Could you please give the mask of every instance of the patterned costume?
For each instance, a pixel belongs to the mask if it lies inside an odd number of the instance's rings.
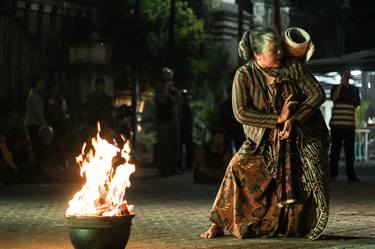
[[[247,64],[238,69],[233,83],[232,100],[235,117],[242,124],[247,139],[228,165],[226,172],[210,213],[210,220],[238,238],[284,235],[284,236],[318,238],[325,228],[328,220],[328,175],[327,156],[329,141],[329,134],[319,107],[325,100],[325,94],[323,89],[304,64],[292,60],[285,62],[282,68],[274,70],[267,70],[260,68],[255,61],[250,60]],[[286,98],[291,95],[299,104],[291,116],[296,120],[292,136],[286,140],[279,140],[278,131],[282,128],[277,126],[277,119]],[[267,82],[267,77],[276,79],[272,82]]]

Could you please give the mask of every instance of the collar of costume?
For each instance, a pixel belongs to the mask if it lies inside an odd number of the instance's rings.
[[[277,68],[265,68],[261,67],[254,59],[254,63],[259,70],[263,72],[263,73],[272,77],[275,78],[274,83],[281,83],[284,81],[289,80],[289,78],[286,73],[285,69],[283,67]]]

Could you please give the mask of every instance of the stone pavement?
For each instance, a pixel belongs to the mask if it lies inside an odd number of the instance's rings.
[[[132,180],[132,185],[127,194],[128,203],[135,205],[136,216],[133,220],[131,234],[127,249],[188,249],[192,248],[227,249],[238,249],[242,248],[257,249],[275,248],[279,249],[316,248],[338,249],[349,248],[361,249],[368,248],[375,248],[375,162],[357,164],[357,172],[362,181],[358,183],[347,183],[342,171],[339,179],[331,184],[331,203],[329,224],[324,235],[317,241],[310,241],[306,239],[266,238],[238,240],[229,235],[215,239],[201,239],[198,235],[209,226],[207,215],[218,187],[217,185],[193,184],[191,171],[182,175],[167,177],[159,177],[153,169],[139,169],[136,176]],[[60,184],[4,186],[0,188],[0,249],[63,249],[72,248],[69,240],[67,228],[64,224],[64,212],[67,206],[67,201],[72,198],[73,194],[80,186],[73,184]]]

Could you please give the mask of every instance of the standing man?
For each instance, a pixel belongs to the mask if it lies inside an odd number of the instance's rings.
[[[41,168],[38,155],[41,150],[41,145],[39,133],[39,129],[47,124],[45,116],[44,101],[42,95],[45,86],[45,82],[43,78],[39,75],[34,75],[31,81],[31,88],[28,93],[25,105],[25,114],[24,125],[28,132],[30,140],[32,147],[32,151],[35,158],[34,171],[32,174],[37,180],[40,180],[41,172]]]
[[[113,114],[114,110],[114,106],[112,97],[105,92],[105,79],[102,77],[97,77],[95,80],[95,88],[93,92],[88,95],[86,100],[88,115],[88,120],[89,126],[94,129],[92,134],[96,134],[96,130],[97,122],[100,122],[101,127],[112,128],[114,127],[114,119]]]
[[[178,110],[180,99],[180,93],[173,85],[173,71],[166,67],[162,69],[160,84],[157,87],[155,92],[157,137],[157,146],[155,154],[155,160],[161,175],[168,175],[182,173],[178,167],[178,162],[180,150],[180,132],[178,114]]]
[[[25,114],[24,125],[28,132],[30,137],[34,152],[35,152],[37,145],[38,147],[39,135],[39,128],[47,124],[45,116],[44,103],[42,96],[42,91],[44,90],[45,84],[44,79],[39,75],[34,75],[31,81],[31,88],[28,93],[25,105]]]
[[[349,84],[350,74],[350,69],[345,69],[340,73],[341,79],[340,84],[332,87],[331,92],[331,98],[334,103],[332,111],[332,116],[330,121],[331,133],[331,143],[330,164],[331,180],[334,180],[338,174],[338,164],[341,150],[342,142],[344,142],[346,170],[348,181],[353,182],[359,181],[354,171],[354,156],[355,122],[355,108],[360,105],[360,98],[358,89],[354,86]]]
[[[191,105],[191,101],[192,97],[186,88],[181,91],[181,97],[180,106],[178,114],[179,114],[180,132],[180,148],[179,165],[178,167],[181,172],[184,165],[186,169],[192,169],[194,156],[193,147],[194,142],[193,141],[193,111]]]

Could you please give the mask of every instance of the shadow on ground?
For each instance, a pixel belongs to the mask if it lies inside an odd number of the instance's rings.
[[[319,240],[323,240],[328,241],[326,240],[335,241],[340,241],[357,240],[370,240],[373,238],[369,237],[354,236],[350,236],[332,235],[322,235],[319,239]],[[374,239],[374,243],[375,245],[375,241]]]

